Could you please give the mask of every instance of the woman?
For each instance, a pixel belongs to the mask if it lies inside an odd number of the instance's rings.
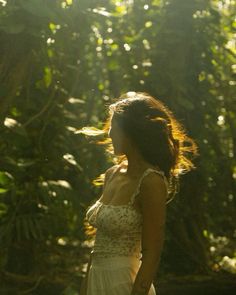
[[[118,157],[118,163],[106,171],[103,192],[99,200],[88,209],[86,216],[89,223],[97,229],[95,241],[85,280],[80,294],[93,295],[155,295],[155,289],[152,283],[159,265],[164,239],[166,212],[166,204],[171,200],[170,196],[175,194],[179,174],[185,173],[195,167],[187,155],[197,155],[197,147],[194,141],[186,135],[184,129],[174,117],[171,111],[160,101],[145,93],[128,92],[115,102],[109,106],[110,115],[105,126],[112,143],[114,155]]]

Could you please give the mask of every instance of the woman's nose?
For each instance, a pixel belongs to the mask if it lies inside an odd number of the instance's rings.
[[[110,134],[111,136],[111,128],[109,128],[108,132],[108,136],[111,137]]]

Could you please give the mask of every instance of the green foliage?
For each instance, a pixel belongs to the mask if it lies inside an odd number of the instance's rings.
[[[106,105],[123,92],[131,90],[148,92],[164,101],[173,111],[199,145],[200,156],[196,163],[197,169],[183,177],[179,194],[169,207],[166,243],[162,260],[161,273],[173,272],[177,273],[206,272],[223,268],[222,256],[234,257],[235,205],[236,104],[234,100],[235,88],[235,15],[236,11],[232,1],[178,0],[164,1],[154,0],[126,1],[60,1],[30,0],[0,2],[0,82],[0,114],[1,130],[0,149],[1,155],[0,164],[0,267],[6,283],[18,283],[20,290],[27,286],[37,292],[50,294],[50,281],[65,290],[65,294],[75,294],[86,258],[89,243],[84,234],[84,213],[87,206],[97,197],[101,190],[93,180],[112,164],[101,147],[81,135],[77,130],[85,126],[95,126],[94,133],[98,133],[106,116]]]

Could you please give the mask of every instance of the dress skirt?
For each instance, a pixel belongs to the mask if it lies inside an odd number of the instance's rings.
[[[87,291],[87,295],[131,295],[132,287],[137,273],[141,263],[139,259],[133,256],[120,256],[104,258],[100,257],[93,256],[91,266],[88,274]],[[148,295],[156,295],[156,293],[153,285],[151,285]]]

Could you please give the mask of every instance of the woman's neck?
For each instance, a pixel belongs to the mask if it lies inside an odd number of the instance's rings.
[[[130,177],[137,177],[141,175],[144,170],[151,166],[148,162],[145,161],[141,155],[137,152],[133,150],[132,153],[128,154],[126,154],[127,161],[124,164],[123,168],[121,168],[120,172],[125,174]]]

